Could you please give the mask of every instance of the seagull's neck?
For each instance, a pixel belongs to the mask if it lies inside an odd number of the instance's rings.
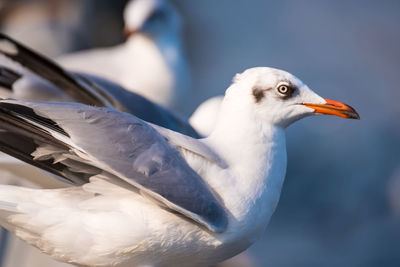
[[[145,34],[139,33],[132,36],[126,43],[127,48],[132,51],[139,51],[143,54],[149,56],[151,55],[152,60],[158,63],[156,66],[162,70],[163,77],[156,77],[159,80],[156,92],[162,95],[168,93],[168,103],[161,103],[174,107],[180,107],[179,104],[189,90],[190,88],[190,77],[182,43],[180,34],[177,30],[159,33],[151,37]],[[153,65],[146,61],[144,61],[136,64],[140,64],[141,69],[152,68],[149,73],[157,73],[157,70],[155,70]]]
[[[133,49],[138,45],[141,45],[137,41],[137,39],[147,39],[152,41],[156,46],[162,55],[166,62],[170,67],[174,68],[178,67],[183,59],[183,47],[180,35],[178,31],[169,30],[171,31],[166,31],[149,36],[149,35],[141,33],[137,33],[128,39],[127,45]]]
[[[273,125],[257,122],[250,112],[233,108],[226,108],[222,106],[218,124],[214,131],[206,141],[230,165],[225,175],[208,179],[210,183],[223,199],[227,208],[241,227],[249,227],[248,231],[258,231],[266,225],[275,208],[279,198],[282,184],[285,176],[286,166],[286,149],[284,129]]]

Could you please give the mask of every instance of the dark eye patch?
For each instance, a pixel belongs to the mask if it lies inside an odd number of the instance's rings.
[[[255,100],[256,103],[260,103],[262,100],[263,99],[265,98],[265,94],[267,90],[270,90],[268,89],[264,89],[256,87],[254,87],[252,91],[252,95],[254,96]]]

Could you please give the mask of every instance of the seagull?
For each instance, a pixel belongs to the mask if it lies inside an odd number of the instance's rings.
[[[34,189],[8,185],[0,185],[0,223],[19,237],[57,260],[83,266],[210,266],[238,254],[253,244],[264,230],[277,205],[285,175],[286,161],[285,129],[299,119],[316,114],[334,115],[345,118],[359,119],[357,112],[349,106],[340,102],[322,98],[292,74],[275,68],[255,67],[235,76],[222,101],[215,128],[207,138],[197,139],[148,123],[130,114],[104,107],[96,107],[75,103],[44,103],[9,100],[0,100],[0,150],[48,171],[71,183],[72,187],[57,189]]]
[[[159,105],[136,93],[127,90],[118,84],[108,80],[101,76],[97,76],[81,72],[75,72],[69,71],[59,65],[50,59],[36,52],[20,43],[8,36],[0,33],[0,96],[4,98],[13,98],[22,100],[52,102],[77,102],[92,105],[112,108],[131,113],[146,121],[198,138],[200,135],[195,131],[186,118]]]
[[[181,20],[177,11],[168,1],[160,0],[131,0],[127,5],[124,11],[125,31],[127,38],[126,42],[113,47],[93,49],[69,54],[58,58],[58,62],[65,67],[72,70],[97,75],[118,83],[124,87],[168,108],[175,108],[184,98],[189,86],[189,73],[187,63],[184,55],[181,37]]]

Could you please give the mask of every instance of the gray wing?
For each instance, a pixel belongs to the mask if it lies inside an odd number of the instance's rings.
[[[187,119],[167,110],[159,105],[154,103],[139,95],[126,90],[117,84],[102,78],[92,75],[81,73],[75,73],[66,70],[51,60],[35,52],[9,37],[0,33],[0,53],[11,61],[16,63],[28,72],[37,76],[30,75],[31,81],[23,84],[22,88],[17,88],[23,94],[7,96],[14,98],[33,101],[71,102],[72,101],[95,106],[113,108],[130,113],[144,120],[196,138],[201,137],[189,123]],[[0,85],[12,91],[13,85],[17,80],[23,78],[21,73],[16,72],[7,66],[1,66],[0,62]]]
[[[137,94],[127,90],[115,83],[105,79],[92,75],[81,73],[75,73],[79,78],[84,79],[95,87],[99,89],[102,93],[116,109],[133,114],[139,118],[146,121],[195,138],[200,138],[200,136],[190,124],[186,118],[159,105]]]
[[[169,144],[167,140],[149,125],[141,120],[129,114],[109,109],[91,107],[79,104],[65,103],[39,103],[4,100],[0,102],[0,149],[5,152],[63,177],[74,183],[79,184],[86,182],[89,177],[101,173],[107,173],[110,179],[121,179],[133,185],[148,195],[161,202],[166,207],[182,214],[189,218],[198,222],[215,232],[221,232],[225,230],[227,225],[227,216],[217,196],[194,170],[190,168],[177,150]],[[2,140],[9,140],[5,144]]]
[[[228,164],[224,160],[205,144],[201,140],[195,139],[189,136],[161,127],[157,125],[151,124],[153,128],[157,131],[168,140],[170,144],[179,149],[182,149],[186,151],[197,155],[209,161],[218,165],[222,168],[227,168]]]

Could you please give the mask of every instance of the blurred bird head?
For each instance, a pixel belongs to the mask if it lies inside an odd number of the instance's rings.
[[[322,98],[295,76],[287,72],[273,68],[263,67],[257,67],[246,70],[242,73],[235,76],[233,80],[233,84],[228,88],[225,95],[224,102],[229,102],[229,105],[222,105],[235,109],[234,114],[238,114],[251,112],[253,120],[262,124],[267,123],[285,128],[295,121],[307,116],[317,114],[335,115],[344,118],[359,119],[359,116],[353,108],[343,103]]]
[[[127,38],[138,32],[146,33],[152,36],[168,33],[179,33],[181,26],[180,17],[176,10],[169,2],[162,0],[131,0],[127,5],[124,11],[125,31],[125,35]]]

